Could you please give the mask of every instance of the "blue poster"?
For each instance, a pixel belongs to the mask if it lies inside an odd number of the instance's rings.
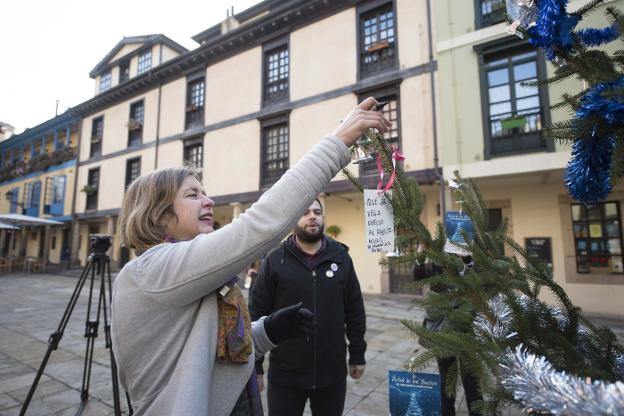
[[[389,398],[390,416],[440,416],[440,379],[438,374],[421,373],[402,371],[389,371]]]
[[[466,234],[471,241],[474,237],[474,224],[466,213],[450,211],[446,213],[445,225],[445,229],[447,237],[451,242],[458,244],[466,244],[462,233]]]

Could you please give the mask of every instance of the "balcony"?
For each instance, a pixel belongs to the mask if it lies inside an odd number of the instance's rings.
[[[190,105],[186,107],[185,129],[187,130],[193,128],[204,127],[204,106]]]
[[[36,155],[27,162],[21,160],[14,163],[7,163],[0,171],[0,182],[6,181],[33,173],[33,172],[44,171],[51,167],[55,166],[76,158],[76,149],[74,148],[64,147],[53,152]]]
[[[489,155],[494,156],[508,155],[548,150],[547,140],[543,137],[542,130],[542,121],[543,117],[541,108],[534,108],[510,113],[504,113],[489,117],[490,134]]]

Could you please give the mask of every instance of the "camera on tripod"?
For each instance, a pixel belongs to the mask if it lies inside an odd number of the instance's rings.
[[[90,234],[89,239],[89,244],[90,252],[99,254],[103,254],[112,246],[111,236],[99,234]]]

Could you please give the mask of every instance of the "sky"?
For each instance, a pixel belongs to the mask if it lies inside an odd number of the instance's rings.
[[[107,53],[125,36],[132,36],[161,33],[189,49],[194,49],[199,45],[190,38],[226,18],[226,11],[233,6],[236,14],[259,2],[259,0],[109,0],[97,2],[89,0],[3,0],[2,5],[2,16],[0,23],[0,121],[14,126],[16,135],[28,127],[33,127],[55,116],[57,99],[59,115],[67,109],[93,97],[95,89],[94,80],[87,75]]]

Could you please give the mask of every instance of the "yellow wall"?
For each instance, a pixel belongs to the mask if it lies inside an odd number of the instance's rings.
[[[122,47],[115,56],[110,59],[110,63],[118,60],[136,50],[143,45],[141,44],[138,43],[134,44],[127,44]]]
[[[162,48],[162,59],[161,64],[176,57],[180,55],[178,52],[163,44],[161,44]]]
[[[261,47],[256,47],[208,67],[206,79],[206,104],[205,123],[208,125],[260,110],[261,86]]]
[[[291,100],[295,100],[351,84],[356,81],[357,53],[355,8],[352,8],[292,32],[290,39],[290,55],[291,59],[290,88]]]
[[[245,123],[206,133],[204,144],[204,171],[203,176],[204,186],[208,195],[223,195],[254,191],[259,190],[260,154],[260,125],[256,119]]]
[[[357,97],[353,94],[347,94],[342,96],[299,108],[293,110],[290,115],[290,166],[292,166],[312,147],[323,137],[329,135],[338,125],[341,117],[347,114],[357,103]],[[336,179],[344,179],[339,174]]]
[[[180,133],[184,130],[186,99],[186,78],[180,78],[162,86],[161,93],[160,135],[162,137],[167,137],[175,134]]]
[[[396,23],[398,34],[399,60],[401,69],[417,66],[428,62],[429,58],[428,33],[428,20],[426,10],[426,0],[397,0],[396,5]],[[436,0],[431,3],[437,3],[441,0]],[[436,28],[432,28],[434,34]]]
[[[103,210],[119,208],[123,199],[125,190],[126,160],[141,156],[141,173],[143,174],[153,170],[154,162],[154,148],[149,148],[142,151],[131,152],[122,156],[106,160],[100,163],[87,165],[80,167],[78,177],[78,190],[76,199],[76,212],[81,213],[85,211],[86,201],[86,194],[80,190],[87,184],[89,170],[100,167],[100,175],[97,210]]]
[[[182,166],[183,160],[183,141],[173,141],[159,146],[158,157],[158,167],[159,169],[163,168],[176,167]],[[153,165],[149,165],[151,166],[146,166],[147,171],[153,170]]]
[[[524,247],[526,237],[551,237],[552,246],[553,266],[555,281],[562,286],[573,302],[587,313],[603,315],[622,315],[621,299],[624,299],[624,279],[622,275],[610,275],[611,284],[604,284],[602,275],[594,272],[580,275],[585,282],[581,283],[573,283],[577,275],[575,266],[573,239],[564,231],[572,229],[569,214],[571,201],[561,180],[561,174],[546,177],[541,175],[527,175],[503,182],[499,180],[480,180],[478,183],[486,201],[506,198],[511,201],[511,219],[513,227],[512,237]],[[620,200],[620,207],[624,206],[624,188],[620,187],[620,191],[612,194],[609,200]],[[543,293],[545,299],[553,299],[548,293]],[[565,201],[563,209],[561,209],[561,198]]]

